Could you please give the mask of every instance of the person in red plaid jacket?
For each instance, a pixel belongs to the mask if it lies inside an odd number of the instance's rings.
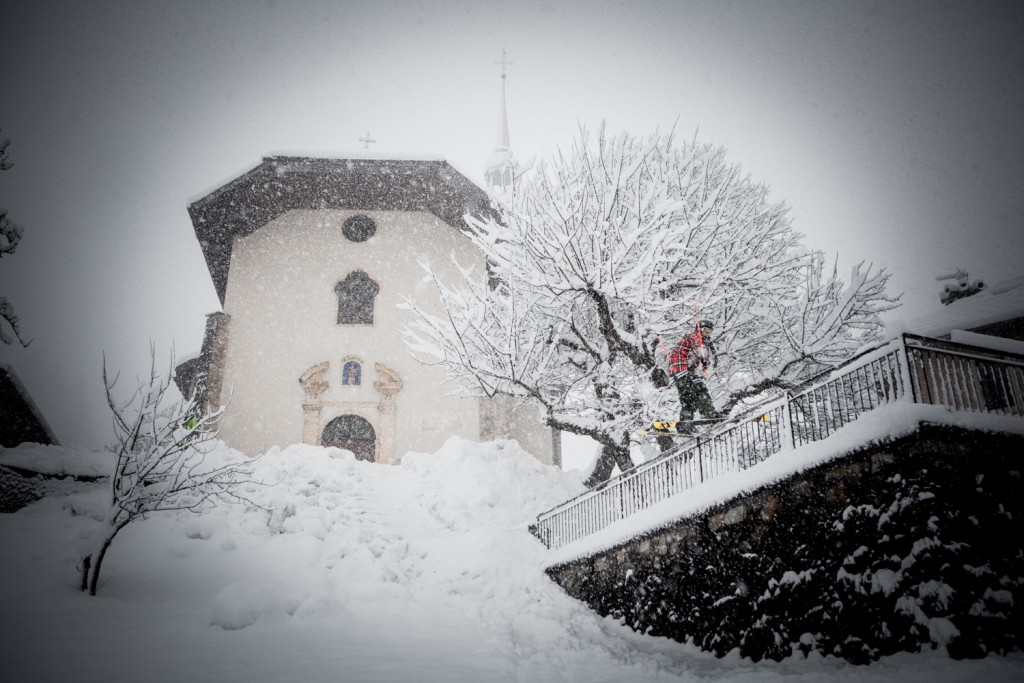
[[[681,339],[672,350],[669,359],[668,375],[673,381],[678,391],[680,404],[680,416],[676,431],[693,433],[694,429],[692,421],[697,410],[705,418],[717,418],[722,416],[715,408],[705,383],[704,370],[715,363],[716,355],[712,340],[715,326],[710,322],[704,322],[695,330]]]

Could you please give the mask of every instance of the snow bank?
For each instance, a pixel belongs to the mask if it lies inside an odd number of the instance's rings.
[[[401,460],[401,467],[413,473],[423,484],[422,499],[438,518],[453,528],[466,523],[477,526],[483,522],[503,526],[524,527],[533,522],[537,514],[551,504],[552,493],[557,490],[565,491],[571,497],[583,491],[582,475],[573,477],[543,464],[522,449],[516,441],[498,441],[483,445],[453,436],[436,454],[409,453]]]
[[[230,584],[220,591],[214,600],[212,623],[227,630],[241,629],[251,625],[261,616],[275,611],[275,601],[268,591],[259,585],[239,582]]]
[[[303,680],[307,681],[482,682],[747,680],[872,681],[1017,680],[1024,674],[1024,657],[955,663],[938,654],[886,659],[865,670],[822,658],[758,666],[733,657],[720,660],[686,645],[638,634],[613,620],[600,617],[562,592],[543,572],[549,553],[525,528],[536,514],[582,491],[579,475],[540,464],[511,441],[480,444],[454,438],[435,454],[410,453],[393,467],[365,463],[343,450],[302,446],[274,449],[254,462],[249,506],[219,506],[203,514],[159,513],[126,528],[109,549],[96,598],[78,592],[78,542],[90,538],[99,522],[92,516],[107,493],[104,483],[72,496],[49,496],[13,514],[0,515],[0,544],[6,551],[0,567],[0,599],[8,629],[0,643],[5,680],[115,683],[143,678],[154,683]],[[76,459],[75,450],[44,449],[51,460]],[[34,448],[18,447],[3,456],[31,458]],[[240,456],[222,446],[211,457],[231,460]]]

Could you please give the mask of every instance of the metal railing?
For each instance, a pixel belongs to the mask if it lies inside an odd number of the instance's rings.
[[[807,383],[802,389],[761,405],[728,426],[627,471],[539,515],[531,530],[550,548],[561,547],[722,474],[748,468],[788,447],[799,447],[823,439],[873,409],[909,398],[913,402],[948,406],[951,410],[1024,416],[1024,356],[907,334],[877,348],[864,352],[830,372]]]
[[[792,446],[797,447],[826,438],[838,429],[855,420],[863,413],[903,398],[906,394],[907,376],[904,372],[906,364],[903,342],[903,338],[853,359],[830,373],[828,377],[812,383],[810,387],[789,399],[789,426]]]

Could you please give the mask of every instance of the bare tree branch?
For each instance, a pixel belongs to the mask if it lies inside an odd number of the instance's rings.
[[[91,552],[81,561],[82,589],[96,594],[102,563],[108,548],[118,533],[129,524],[155,512],[185,510],[198,513],[215,503],[236,503],[259,507],[242,493],[243,487],[259,483],[249,478],[253,461],[216,463],[214,453],[223,408],[213,411],[205,410],[201,405],[198,386],[189,397],[176,398],[168,394],[174,365],[173,351],[167,373],[161,374],[157,369],[155,348],[151,347],[151,361],[149,377],[137,386],[126,400],[118,401],[113,393],[119,376],[109,379],[105,357],[102,372],[108,405],[111,410],[115,442],[116,464],[110,479],[110,496],[107,516]]]
[[[0,296],[0,342],[10,345],[16,341],[25,348],[30,344],[31,340],[26,341],[22,336],[20,328],[20,320],[14,311],[13,305],[6,297]],[[8,219],[6,209],[0,207],[0,258],[7,254],[13,254],[22,238],[23,227]],[[7,159],[7,149],[10,143],[10,138],[1,138],[0,143],[0,170],[7,170],[14,165]],[[4,322],[11,329],[10,333],[6,332]]]
[[[6,158],[8,153],[7,149],[10,143],[10,138],[0,138],[0,170],[9,170],[13,165],[13,163]]]

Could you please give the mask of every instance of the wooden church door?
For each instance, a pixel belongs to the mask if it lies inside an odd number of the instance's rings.
[[[334,419],[325,427],[321,439],[321,445],[342,448],[352,451],[357,459],[372,462],[376,462],[376,434],[371,424],[363,418],[355,415],[343,415]]]

